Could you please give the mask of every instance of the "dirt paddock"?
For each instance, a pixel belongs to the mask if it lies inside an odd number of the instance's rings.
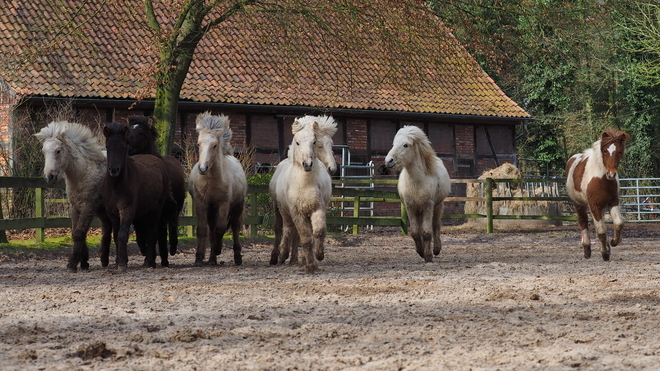
[[[67,251],[44,254],[0,255],[0,370],[163,370],[418,370],[422,369],[473,370],[635,370],[660,368],[660,224],[628,224],[621,245],[612,249],[612,261],[604,262],[596,245],[591,260],[584,260],[577,227],[552,227],[545,230],[500,232],[491,235],[458,227],[445,227],[441,255],[427,265],[414,251],[412,239],[391,229],[357,235],[328,236],[326,254],[318,273],[309,276],[299,267],[268,265],[270,246],[266,239],[246,240],[243,267],[234,267],[231,250],[221,253],[222,266],[193,268],[194,253],[190,242],[172,260],[173,268],[144,269],[133,242],[127,273],[101,268],[95,251],[89,272],[73,274],[65,270]]]

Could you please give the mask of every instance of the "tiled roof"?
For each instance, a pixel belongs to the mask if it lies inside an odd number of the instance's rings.
[[[349,52],[314,31],[315,27],[300,27],[277,31],[276,20],[268,19],[266,15],[252,15],[251,22],[238,17],[222,24],[203,39],[198,46],[180,97],[190,101],[269,105],[283,105],[428,113],[526,118],[528,114],[501,91],[493,81],[449,33],[445,44],[438,46],[429,41],[428,48],[441,48],[443,59],[434,60],[422,53],[409,55],[402,59],[400,67],[392,68],[392,57],[375,37],[365,32]],[[81,2],[73,0],[37,0],[27,1],[9,0],[4,3],[0,23],[0,78],[13,90],[22,95],[95,98],[154,98],[154,92],[143,76],[150,76],[156,52],[146,28],[125,11],[120,0],[108,1],[97,15],[61,43],[49,46],[48,51],[28,62],[12,61],[13,56],[23,56],[30,48],[56,40],[58,29],[52,25],[64,22],[55,6],[77,7]],[[83,10],[78,19],[88,16],[96,6],[86,5],[91,10]],[[142,17],[142,5],[132,10],[136,17]],[[286,39],[299,41],[286,44]],[[101,0],[90,0],[91,5]]]

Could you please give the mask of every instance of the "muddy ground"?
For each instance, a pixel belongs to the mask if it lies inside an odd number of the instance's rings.
[[[622,245],[613,249],[611,262],[603,262],[596,246],[592,259],[584,260],[576,227],[552,227],[546,230],[498,232],[492,235],[459,227],[444,227],[442,254],[427,265],[414,251],[412,239],[389,229],[355,235],[328,236],[326,255],[319,272],[310,276],[297,266],[269,267],[270,242],[264,238],[245,241],[243,266],[234,267],[231,250],[225,250],[220,257],[224,266],[193,268],[194,254],[190,241],[172,260],[173,268],[143,269],[134,243],[127,273],[117,274],[114,269],[103,269],[94,252],[90,272],[73,274],[65,270],[67,251],[14,254],[0,251],[0,370],[160,370],[165,369],[188,370],[422,370],[426,369],[475,370],[635,370],[660,368],[660,224],[628,224]]]

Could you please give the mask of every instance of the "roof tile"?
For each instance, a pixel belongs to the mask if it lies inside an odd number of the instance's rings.
[[[444,57],[434,60],[425,55],[409,55],[405,60],[393,59],[375,36],[364,30],[359,34],[365,37],[352,47],[350,54],[342,49],[335,49],[316,33],[316,27],[295,27],[287,30],[287,35],[275,33],[266,14],[259,15],[251,14],[249,19],[235,18],[206,35],[199,45],[180,95],[182,99],[205,102],[249,103],[359,109],[508,117],[530,117],[527,113],[503,93],[495,83],[449,33],[446,45],[428,45],[433,48],[441,48]],[[144,71],[155,62],[155,46],[143,27],[126,27],[133,22],[141,22],[125,11],[123,0],[105,2],[99,15],[79,29],[83,37],[70,37],[23,69],[1,68],[0,76],[13,90],[27,95],[124,98],[136,95],[145,85]],[[34,45],[47,45],[53,38],[51,23],[54,15],[66,5],[76,9],[77,0],[35,0],[28,2],[12,1],[5,5],[0,21],[0,51],[19,55]],[[103,0],[91,0],[78,16],[86,19]],[[298,39],[301,45],[288,45],[286,37]],[[388,61],[393,60],[400,65],[394,70]],[[164,14],[159,14],[159,20],[165,21]]]

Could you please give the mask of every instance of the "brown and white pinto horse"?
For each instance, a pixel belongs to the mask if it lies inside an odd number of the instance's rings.
[[[619,179],[617,173],[617,169],[625,151],[625,142],[631,138],[627,133],[608,127],[601,135],[600,139],[593,143],[592,147],[579,154],[573,155],[566,164],[567,191],[574,204],[578,217],[578,221],[581,231],[585,258],[589,259],[591,255],[591,242],[588,227],[588,218],[587,211],[591,211],[598,238],[601,244],[601,253],[604,261],[608,261],[610,257],[610,246],[617,246],[621,241],[623,226],[623,219],[621,215],[619,203]],[[604,215],[606,210],[609,210],[614,226],[614,237],[608,244]]]

